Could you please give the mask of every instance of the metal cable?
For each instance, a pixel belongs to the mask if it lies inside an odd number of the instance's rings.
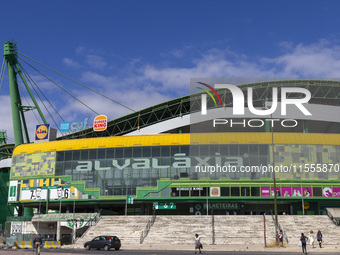
[[[5,64],[6,60],[5,62],[5,56],[3,59],[0,75],[0,80],[1,78],[0,85],[0,92],[1,92],[3,81],[3,77],[4,79],[6,65]]]
[[[15,52],[39,64],[45,67],[70,80],[90,90],[95,93],[104,97],[109,100],[126,108],[127,109],[131,110],[132,112],[136,112],[136,111],[120,103],[119,102],[112,99],[96,91],[81,83],[74,80],[74,79],[67,77],[69,76],[64,75],[61,73],[39,62],[17,51]]]
[[[54,110],[63,121],[63,119],[59,114],[58,112],[53,106],[42,91],[40,89],[30,76],[28,73],[18,61],[18,63],[21,68],[23,72],[26,77],[27,81],[28,81],[38,97],[41,102],[48,113],[48,114],[51,118],[58,129],[60,129],[59,128],[55,120],[50,112],[46,106],[44,102],[39,95],[39,94],[34,87],[35,85],[37,88]],[[34,86],[33,86],[32,84],[34,84]]]
[[[36,71],[50,81],[61,89],[75,99],[86,107],[90,110],[98,115],[100,114],[98,113],[94,110],[81,101],[59,85],[47,76],[42,73],[26,61],[18,56],[20,59]]]
[[[24,94],[21,88],[18,86],[18,88],[20,92],[21,95],[23,96],[27,103],[29,107],[31,107],[29,102],[27,98]],[[39,122],[39,119],[36,115],[34,111],[33,112],[33,113],[37,121]]]

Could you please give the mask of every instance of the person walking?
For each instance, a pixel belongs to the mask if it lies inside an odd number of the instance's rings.
[[[201,252],[201,243],[200,238],[198,234],[195,234],[195,253],[196,255],[198,249],[199,251],[200,254]]]
[[[322,234],[320,230],[318,230],[317,235],[317,240],[319,244],[319,247],[322,248],[321,244],[322,242]]]
[[[315,241],[314,236],[313,230],[310,230],[309,238],[310,242],[310,244],[311,248],[315,248],[314,245],[314,239]]]
[[[40,250],[42,242],[42,238],[40,234],[39,234],[37,235],[36,235],[33,241],[33,246],[35,249],[35,255],[40,255]]]
[[[306,241],[309,239],[303,234],[305,233],[301,233],[300,242],[301,240],[302,252],[305,254],[307,254],[306,245]]]

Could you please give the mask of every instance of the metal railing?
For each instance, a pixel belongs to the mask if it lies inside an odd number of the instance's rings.
[[[78,238],[76,234],[76,237],[74,241],[74,243],[76,243],[78,239],[84,237],[87,232],[89,231],[90,227],[95,226],[97,223],[101,218],[101,213],[102,209],[101,208],[94,217],[89,219],[84,225],[84,227],[87,227],[86,231],[79,237]]]
[[[287,235],[285,230],[283,229],[279,223],[278,224],[278,230],[282,230],[285,241],[286,239],[287,245],[289,242],[288,235]],[[272,210],[270,210],[271,216],[274,223],[275,226],[275,218],[273,214]],[[275,233],[276,237],[276,241],[278,238],[278,233]]]
[[[327,207],[326,210],[328,216],[336,226],[340,226],[340,218],[334,217],[333,216],[329,210],[328,209]]]
[[[215,242],[215,226],[214,215],[212,215],[212,243],[214,246]]]
[[[148,222],[144,230],[144,231],[141,232],[140,240],[140,244],[142,244],[144,240],[147,236],[149,232],[149,231],[153,225],[155,221],[156,217],[156,209],[153,213],[152,217]]]

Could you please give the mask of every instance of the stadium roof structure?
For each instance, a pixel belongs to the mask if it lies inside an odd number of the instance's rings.
[[[58,140],[107,136],[112,136],[127,135],[131,133],[137,134],[136,131],[170,119],[178,118],[200,111],[201,107],[200,93],[186,96],[168,101],[149,107],[137,112],[109,121],[107,130],[102,132],[95,132],[90,128],[57,138]],[[243,84],[237,85],[245,94],[249,87],[253,88],[253,101],[254,105],[259,107],[264,106],[264,102],[272,100],[272,88],[277,86],[279,96],[281,87],[299,87],[308,89],[311,93],[311,97],[310,104],[329,105],[340,106],[340,81],[324,80],[278,80],[276,81],[269,81]],[[224,107],[232,106],[233,100],[231,92],[226,89],[216,89],[223,102],[229,102],[222,106]],[[217,108],[213,102],[212,99],[208,98],[208,109]],[[292,93],[287,98],[300,98],[302,94]]]

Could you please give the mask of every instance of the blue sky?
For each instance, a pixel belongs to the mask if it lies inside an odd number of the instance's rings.
[[[206,1],[172,0],[154,1],[130,0],[118,1],[90,0],[28,1],[19,0],[14,3],[5,0],[1,5],[2,26],[0,36],[2,45],[8,40],[17,42],[18,51],[50,67],[135,110],[139,110],[158,103],[186,95],[190,93],[189,82],[190,78],[274,78],[340,78],[340,30],[339,1],[255,1],[251,0],[229,1],[216,0]],[[96,115],[64,93],[50,82],[28,67],[26,69],[66,121],[82,121],[85,117],[92,118]],[[33,65],[99,113],[107,115],[110,120],[132,112],[87,90],[35,64]],[[9,103],[8,80],[6,75],[0,95],[1,104],[0,115],[1,121],[0,129],[7,130],[9,137],[13,137]],[[34,128],[38,121],[28,112],[27,119],[30,133],[34,134]],[[58,124],[62,121],[55,116]]]

